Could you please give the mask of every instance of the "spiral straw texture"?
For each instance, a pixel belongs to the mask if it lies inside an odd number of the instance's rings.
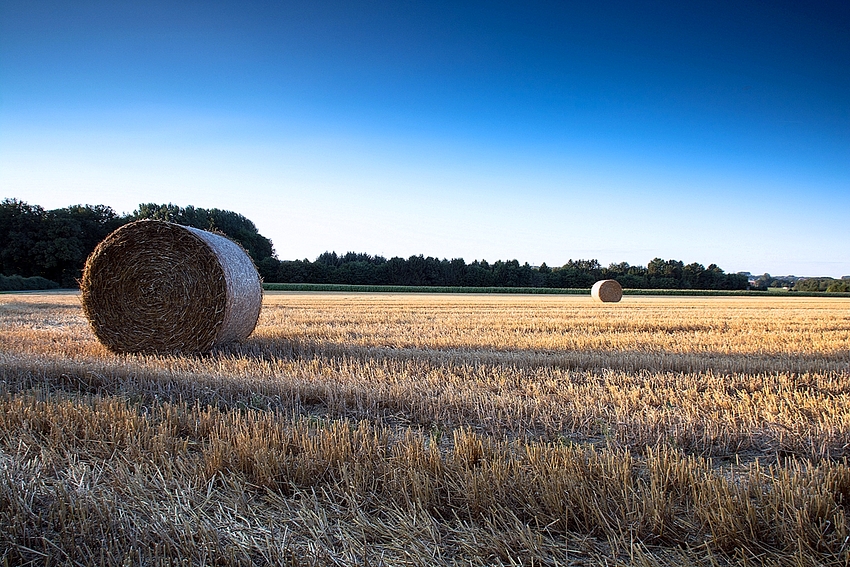
[[[261,281],[252,260],[238,244],[221,235],[162,221],[142,220],[123,226],[106,237],[87,259],[81,283],[83,309],[98,339],[112,351],[120,353],[201,353],[229,342],[246,339],[256,326],[262,302]]]
[[[618,302],[621,300],[623,293],[621,285],[615,280],[609,279],[597,281],[592,287],[591,292],[591,296],[595,299],[602,302]]]

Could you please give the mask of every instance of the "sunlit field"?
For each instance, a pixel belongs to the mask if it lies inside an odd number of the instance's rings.
[[[589,296],[325,294],[267,292],[258,328],[248,340],[201,357],[112,355],[94,339],[74,293],[0,294],[0,564],[177,564],[383,565],[756,564],[818,565],[850,563],[850,298],[625,296],[619,304],[593,303]]]

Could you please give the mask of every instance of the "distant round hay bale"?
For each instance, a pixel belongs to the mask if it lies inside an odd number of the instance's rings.
[[[623,293],[621,285],[615,280],[609,279],[597,281],[592,287],[591,292],[592,297],[597,300],[603,302],[618,302],[621,300]]]
[[[81,283],[83,309],[98,339],[112,351],[120,353],[201,353],[223,344],[247,338],[256,326],[262,302],[261,282],[253,262],[241,246],[221,235],[162,221],[140,220],[123,226],[106,237],[87,259]]]

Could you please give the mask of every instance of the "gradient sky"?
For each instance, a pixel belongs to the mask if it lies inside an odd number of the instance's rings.
[[[762,1],[720,2],[318,2],[0,1],[0,195],[51,208],[81,203],[110,205],[120,214],[150,201],[237,211],[254,221],[282,259],[313,258],[327,249],[406,257],[415,254],[562,265],[571,257],[644,265],[654,257],[718,265],[730,272],[850,276],[850,3]]]

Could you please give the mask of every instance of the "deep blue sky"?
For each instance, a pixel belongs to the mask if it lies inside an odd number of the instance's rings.
[[[0,194],[51,208],[80,203],[102,203],[127,213],[144,201],[232,209],[254,220],[283,259],[313,258],[327,249],[387,255],[509,259],[554,265],[582,257],[645,264],[654,256],[717,264],[731,272],[850,276],[850,5],[846,2],[520,2],[8,2],[0,0]]]

